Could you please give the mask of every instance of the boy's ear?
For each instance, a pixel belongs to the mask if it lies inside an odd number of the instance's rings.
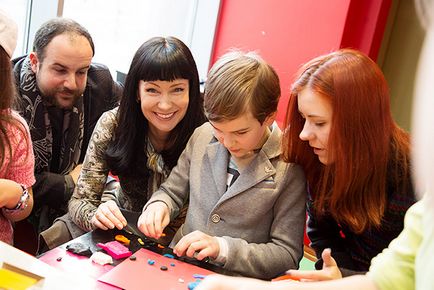
[[[266,126],[270,126],[275,120],[277,113],[278,112],[272,112],[274,113],[269,114],[264,121],[264,123]]]

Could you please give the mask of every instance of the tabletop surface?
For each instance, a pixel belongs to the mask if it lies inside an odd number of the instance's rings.
[[[213,272],[225,274],[230,274],[222,268],[212,264],[187,257],[178,257],[174,255],[172,249],[167,247],[163,247],[152,240],[145,238],[144,236],[140,237],[143,244],[139,243],[139,237],[131,233],[131,227],[128,232],[115,229],[106,231],[98,229],[87,233],[60,246],[45,253],[38,257],[42,261],[66,273],[70,276],[75,276],[78,278],[82,276],[90,277],[92,282],[88,284],[88,289],[118,289],[117,287],[98,281],[98,279],[129,258],[125,258],[117,260],[113,259],[113,264],[101,265],[91,262],[89,257],[77,255],[67,251],[67,246],[78,243],[88,248],[93,253],[97,251],[103,251],[96,245],[99,243],[105,243],[115,240],[115,236],[121,234],[130,240],[129,250],[134,253],[143,248],[159,255],[169,254],[174,256],[175,261],[184,262]]]

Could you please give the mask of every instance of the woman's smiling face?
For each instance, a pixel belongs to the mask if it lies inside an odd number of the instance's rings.
[[[141,109],[144,116],[149,121],[149,128],[153,135],[163,137],[168,135],[184,117],[187,111],[189,100],[189,80],[185,79],[177,79],[173,81],[163,81],[159,80],[155,81],[140,81],[139,86],[139,97]]]

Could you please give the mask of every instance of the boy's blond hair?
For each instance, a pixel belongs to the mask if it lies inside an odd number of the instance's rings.
[[[232,51],[225,54],[214,64],[209,73],[205,88],[204,101],[205,112],[208,119],[216,122],[224,120],[232,120],[249,111],[262,124],[268,116],[277,111],[277,107],[281,91],[278,77],[274,69],[261,58],[257,53],[253,52]]]

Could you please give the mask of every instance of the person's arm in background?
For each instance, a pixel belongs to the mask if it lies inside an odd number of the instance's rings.
[[[69,200],[75,188],[82,165],[78,164],[68,175],[59,174],[57,173],[47,172],[35,173],[36,182],[33,187],[35,203],[38,205],[46,204],[51,208],[59,208],[66,204]]]
[[[394,239],[386,249],[371,260],[371,266],[367,275],[382,289],[414,289],[416,284],[415,282],[416,276],[415,264],[416,264],[421,246],[423,242],[427,243],[428,239],[424,241],[424,236],[426,226],[433,226],[431,225],[423,224],[423,217],[430,213],[430,208],[426,206],[426,198],[414,204],[406,213],[404,223],[404,228],[398,237]],[[428,259],[431,259],[430,255],[426,252]],[[433,281],[431,275],[431,283]],[[428,243],[434,241],[430,240]],[[428,271],[432,273],[431,269]]]
[[[8,137],[11,147],[12,153],[9,161],[7,173],[4,177],[4,179],[0,179],[0,207],[4,216],[11,221],[19,221],[29,216],[33,208],[33,197],[32,186],[35,182],[34,171],[34,157],[30,133],[26,122],[16,112],[12,112],[12,117],[16,119],[19,123],[8,128]]]
[[[248,278],[233,277],[218,275],[210,275],[203,280],[195,289],[198,290],[334,290],[339,289],[362,290],[376,290],[378,289],[368,276],[364,275],[357,275],[338,280],[319,282],[304,282],[302,283],[290,281],[286,281],[270,282]]]
[[[102,197],[108,176],[109,170],[104,155],[109,142],[111,140],[116,118],[116,110],[111,110],[102,115],[97,124],[91,138],[76,189],[71,197],[68,208],[72,220],[81,228],[86,231],[90,231],[98,227],[92,220],[100,205],[102,205]],[[118,209],[118,207],[112,199],[103,204],[111,204]],[[120,215],[119,219],[126,223],[124,218]]]

